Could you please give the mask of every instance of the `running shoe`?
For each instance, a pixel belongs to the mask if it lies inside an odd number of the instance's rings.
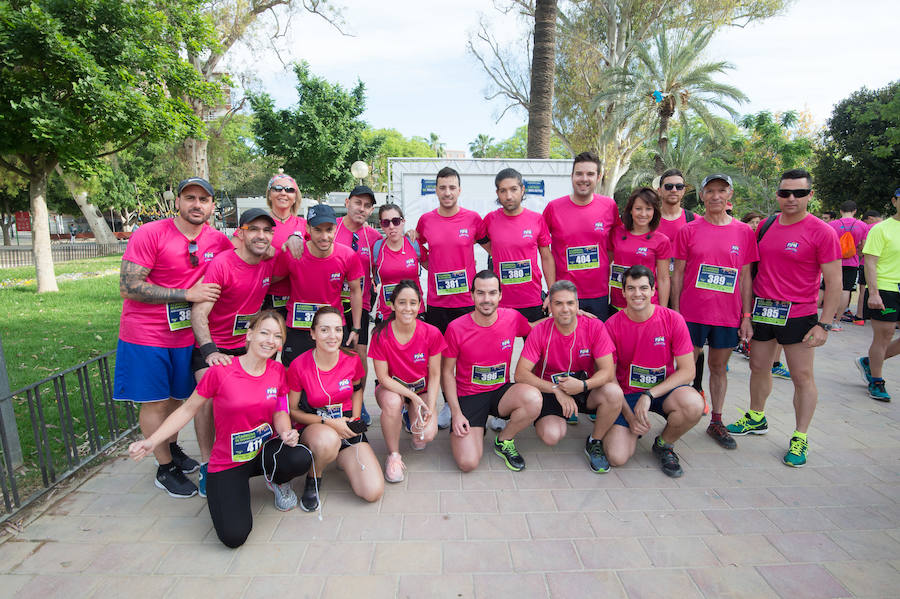
[[[840,319],[841,322],[852,323],[856,318],[856,317],[850,310],[846,310],[842,315]]]
[[[727,425],[726,429],[731,434],[737,436],[743,436],[749,434],[753,434],[762,435],[768,432],[767,422],[765,416],[758,422],[753,419],[749,412],[747,412],[733,424]]]
[[[713,422],[711,421],[708,426],[706,433],[711,437],[721,446],[726,449],[736,449],[737,445],[736,442],[731,435],[728,430],[722,422]]]
[[[585,443],[585,453],[588,459],[590,469],[596,473],[605,473],[609,471],[610,466],[604,451],[601,440],[592,440],[589,436]]]
[[[404,475],[405,465],[400,454],[396,452],[392,452],[386,457],[384,476],[386,481],[392,483],[398,483],[403,481],[405,477]]]
[[[857,317],[857,319],[853,321],[853,323],[851,324],[858,326],[864,326],[865,324],[865,320]]]
[[[365,403],[363,403],[361,410],[361,420],[365,423],[367,427],[371,425],[371,417],[369,413],[366,408]]]
[[[427,446],[427,442],[422,439],[419,435],[414,435],[411,441],[411,446],[413,450],[418,451],[424,450]]]
[[[197,494],[198,490],[196,486],[188,479],[180,468],[174,462],[164,466],[159,466],[157,472],[155,479],[155,485],[161,489],[165,490],[169,496],[176,498],[188,498]]]
[[[438,415],[437,423],[439,429],[443,430],[449,428],[451,425],[451,411],[449,407],[449,404],[445,403]]]
[[[493,416],[489,416],[488,425],[490,429],[496,432],[500,432],[506,428],[507,422],[505,419]]]
[[[863,378],[864,383],[869,384],[872,382],[872,378],[868,355],[863,357],[856,358],[855,363],[861,374]]]
[[[771,372],[773,377],[788,380],[792,379],[790,373],[786,366],[780,362],[775,362],[771,370]]]
[[[667,444],[660,447],[658,435],[653,443],[652,450],[653,454],[659,459],[661,470],[668,476],[674,478],[682,476],[683,471],[680,465],[678,457],[675,452],[672,444]]]
[[[300,499],[300,506],[303,511],[310,512],[315,511],[319,506],[318,489],[321,483],[321,478],[308,477],[306,477],[304,491]]]
[[[874,380],[868,384],[868,390],[870,397],[878,401],[889,402],[891,401],[891,396],[886,392],[885,385],[885,381],[883,380]]]
[[[506,466],[513,471],[519,471],[525,468],[525,461],[519,453],[513,439],[500,441],[499,437],[495,437],[494,446],[494,452],[505,461]]]
[[[842,332],[843,328],[840,322],[835,321],[832,325],[832,327],[831,331],[834,332]]]
[[[596,412],[592,412],[594,413],[589,413],[588,416],[590,420],[592,423],[596,421]]]
[[[206,498],[206,489],[208,470],[208,463],[205,463],[200,466],[199,472],[198,485],[198,494],[202,497]]]
[[[280,511],[288,511],[294,509],[297,505],[298,499],[291,486],[291,481],[281,484],[276,484],[266,479],[266,485],[269,490],[272,491],[275,497],[275,507]]]
[[[708,415],[710,412],[710,405],[707,400],[705,394],[705,393],[701,388],[698,392],[703,400],[704,404],[703,413],[703,415]]]
[[[783,456],[783,463],[788,466],[795,467],[801,467],[805,465],[807,460],[808,442],[796,436],[791,438],[788,452]]]
[[[577,425],[579,421],[578,414],[577,412],[573,412],[571,416],[566,419],[566,421],[568,425]]]
[[[173,463],[180,468],[183,473],[187,474],[192,473],[198,470],[200,466],[199,462],[188,456],[185,453],[177,443],[169,443],[169,446]]]

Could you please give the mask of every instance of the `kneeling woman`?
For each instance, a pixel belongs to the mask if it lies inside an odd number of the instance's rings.
[[[436,436],[437,426],[434,410],[440,386],[441,353],[447,347],[438,328],[416,319],[423,299],[415,281],[407,279],[396,284],[391,295],[392,315],[377,325],[373,335],[369,352],[378,381],[374,396],[382,410],[381,426],[388,452],[385,465],[385,479],[390,482],[400,482],[404,479],[402,458],[399,452],[399,440],[402,423],[402,407],[408,403],[409,424],[414,449],[420,450]]]
[[[325,467],[333,461],[346,473],[355,494],[369,502],[377,501],[384,491],[384,478],[378,461],[364,434],[354,432],[349,425],[361,424],[362,390],[360,383],[365,374],[359,355],[341,347],[343,329],[341,312],[330,306],[324,306],[316,312],[310,329],[315,348],[302,354],[292,362],[288,370],[289,400],[292,419],[301,426],[300,440],[311,449],[314,457],[313,469],[307,478],[300,504],[305,511],[315,511],[319,506],[318,490],[321,484],[321,474]]]
[[[270,359],[282,346],[285,336],[285,320],[277,313],[267,309],[252,319],[246,336],[247,353],[224,365],[214,365],[206,373],[189,399],[170,415],[150,438],[130,444],[129,452],[133,459],[140,460],[186,425],[206,402],[212,398],[215,438],[208,467],[207,498],[210,513],[218,538],[229,547],[238,547],[244,543],[252,527],[249,478],[264,474],[268,488],[275,494],[276,508],[288,511],[297,505],[297,498],[290,486],[291,480],[309,471],[312,455],[308,448],[298,444],[298,432],[292,428],[288,411],[286,374],[283,365]]]

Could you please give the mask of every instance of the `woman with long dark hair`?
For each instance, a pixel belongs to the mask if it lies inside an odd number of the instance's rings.
[[[376,320],[383,320],[391,317],[391,297],[397,284],[403,280],[412,280],[418,288],[419,266],[421,251],[417,242],[411,241],[404,235],[404,216],[399,206],[390,203],[379,207],[379,219],[386,238],[375,243],[373,250],[373,263],[375,279],[378,289]],[[420,313],[424,313],[424,302],[420,302]]]

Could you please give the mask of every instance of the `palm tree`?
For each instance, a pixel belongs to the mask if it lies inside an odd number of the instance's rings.
[[[469,144],[469,149],[473,158],[486,158],[491,151],[494,140],[494,138],[486,134],[479,134],[474,141]]]
[[[427,141],[428,144],[435,153],[436,157],[441,158],[445,157],[445,144],[441,142],[438,134],[431,132]]]
[[[536,0],[534,10],[535,25],[528,112],[528,135],[527,158],[550,158],[551,140],[553,134],[552,117],[556,55],[556,34],[557,0]]]

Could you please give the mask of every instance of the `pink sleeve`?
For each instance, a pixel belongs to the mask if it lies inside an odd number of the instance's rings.
[[[378,360],[387,361],[382,350],[382,337],[385,333],[383,329],[377,334],[372,335],[368,349],[368,356],[374,360]],[[389,324],[385,326],[390,326]]]
[[[825,264],[836,260],[840,260],[842,256],[839,242],[837,234],[832,230],[821,228],[821,233],[817,249],[818,259],[819,264]]]
[[[520,356],[528,360],[533,364],[537,364],[540,361],[542,348],[547,343],[543,338],[540,342],[537,337],[541,337],[545,327],[540,327],[539,331],[537,326],[525,340],[524,346]]]
[[[679,313],[670,312],[669,314],[672,324],[671,331],[671,336],[672,340],[671,345],[674,356],[686,355],[693,352],[693,344],[684,318]]]
[[[660,238],[658,244],[656,252],[656,259],[659,260],[668,259],[672,257],[672,244],[668,237],[661,233],[654,234]]]
[[[151,242],[149,229],[140,227],[129,239],[123,259],[143,267],[152,269],[156,261],[156,243]]]
[[[516,336],[521,337],[527,337],[531,331],[532,328],[529,322],[518,310],[514,311],[516,318],[515,317],[516,331],[517,331]]]
[[[447,346],[443,336],[437,328],[432,328],[430,331],[432,336],[429,345],[429,356],[439,355],[446,350]]]
[[[346,276],[347,280],[353,280],[362,278],[365,272],[358,254],[352,251],[352,257],[348,256],[347,263],[347,274]]]
[[[746,251],[744,265],[759,261],[758,247],[756,237],[752,229],[747,226],[746,235],[748,251]]]
[[[425,226],[427,214],[419,218],[416,226],[416,230],[418,238],[417,240],[420,246],[427,244],[427,238],[425,232]]]
[[[539,223],[540,231],[537,238],[537,245],[540,247],[548,247],[551,243],[551,239],[548,226],[545,220],[542,217]]]
[[[477,213],[473,213],[473,219],[475,220],[476,230],[476,234],[475,238],[476,242],[487,237],[487,233],[486,222]]]
[[[455,332],[456,328],[452,326],[448,326],[444,339],[446,344],[446,349],[444,353],[444,356],[452,358],[458,358],[459,354],[459,350],[458,343]]]
[[[290,412],[288,401],[288,389],[284,368],[280,369],[280,381],[278,387],[278,392],[276,408],[276,412]]]
[[[287,375],[287,384],[290,391],[299,392],[303,391],[303,385],[299,370],[300,361],[299,359],[295,359],[288,368]]]
[[[354,366],[354,371],[353,380],[361,380],[365,378],[366,374],[362,364],[362,361],[358,355],[355,355],[354,358],[355,363]]]
[[[217,365],[208,369],[196,387],[196,391],[201,397],[208,398],[212,398],[217,394],[220,384],[220,374],[224,368],[224,367]]]
[[[606,326],[605,327],[601,321],[598,320],[593,341],[593,352],[595,359],[601,357],[612,354],[614,351],[614,347]]]
[[[205,283],[213,283],[221,285],[224,288],[228,281],[228,273],[223,264],[223,260],[219,259],[217,256],[207,269],[202,281]]]
[[[677,233],[672,254],[675,259],[686,260],[688,255],[688,248],[689,242],[688,238],[690,227],[688,226],[684,226]]]

